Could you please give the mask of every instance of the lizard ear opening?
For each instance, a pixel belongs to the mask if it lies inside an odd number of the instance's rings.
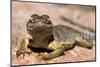
[[[46,20],[45,23],[47,24],[51,24],[51,21],[50,20]]]

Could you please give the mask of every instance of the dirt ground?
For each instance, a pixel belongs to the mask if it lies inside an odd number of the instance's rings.
[[[21,56],[18,58],[16,58],[16,52],[20,46],[21,40],[26,37],[30,37],[31,36],[27,33],[26,28],[26,24],[27,20],[31,17],[29,16],[33,14],[37,14],[41,15],[46,14],[50,16],[50,18],[52,21],[54,25],[65,25],[66,27],[70,27],[77,30],[81,32],[83,32],[90,35],[95,35],[95,7],[93,6],[86,6],[74,5],[70,5],[54,4],[41,3],[27,2],[19,2],[13,1],[12,4],[12,45],[11,43],[12,49],[12,65],[22,65],[37,64],[41,64],[56,63],[71,62],[88,61],[93,61],[97,60],[94,58],[96,57],[95,54],[95,44],[94,44],[92,49],[88,49],[77,46],[71,50],[66,51],[63,53],[65,54],[58,57],[52,59],[46,60],[41,60],[35,57],[39,54],[38,52],[34,52],[29,56],[30,55],[25,55],[25,56],[24,60],[22,56]],[[69,20],[64,20],[64,18],[71,19]]]

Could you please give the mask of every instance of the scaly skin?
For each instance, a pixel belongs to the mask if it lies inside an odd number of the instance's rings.
[[[26,27],[28,32],[32,37],[32,39],[28,38],[24,38],[22,41],[21,46],[17,51],[16,54],[18,58],[22,53],[24,57],[25,53],[29,54],[33,53],[28,49],[28,45],[29,46],[37,48],[43,48],[51,50],[53,50],[53,51],[49,53],[45,52],[46,53],[40,53],[40,58],[45,59],[47,59],[57,57],[61,55],[66,49],[70,49],[71,48],[75,45],[77,45],[88,48],[92,48],[92,44],[93,45],[91,40],[88,40],[82,37],[79,33],[74,31],[75,30],[69,29],[66,30],[66,35],[65,39],[66,37],[65,41],[61,40],[56,40],[54,35],[53,34],[53,25],[49,18],[50,17],[46,15],[38,16],[37,14],[33,14],[31,17],[31,18],[27,23]]]

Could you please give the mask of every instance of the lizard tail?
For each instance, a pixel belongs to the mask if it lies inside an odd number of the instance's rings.
[[[76,38],[76,40],[75,45],[76,45],[88,48],[92,48],[95,43],[95,38],[96,40],[95,35],[82,34],[82,35]],[[81,37],[82,36],[84,37]]]

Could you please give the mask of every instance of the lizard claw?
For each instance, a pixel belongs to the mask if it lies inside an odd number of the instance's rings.
[[[28,54],[29,55],[33,53],[29,50],[17,50],[16,55],[17,55],[17,59],[22,53],[24,59],[25,54]]]

